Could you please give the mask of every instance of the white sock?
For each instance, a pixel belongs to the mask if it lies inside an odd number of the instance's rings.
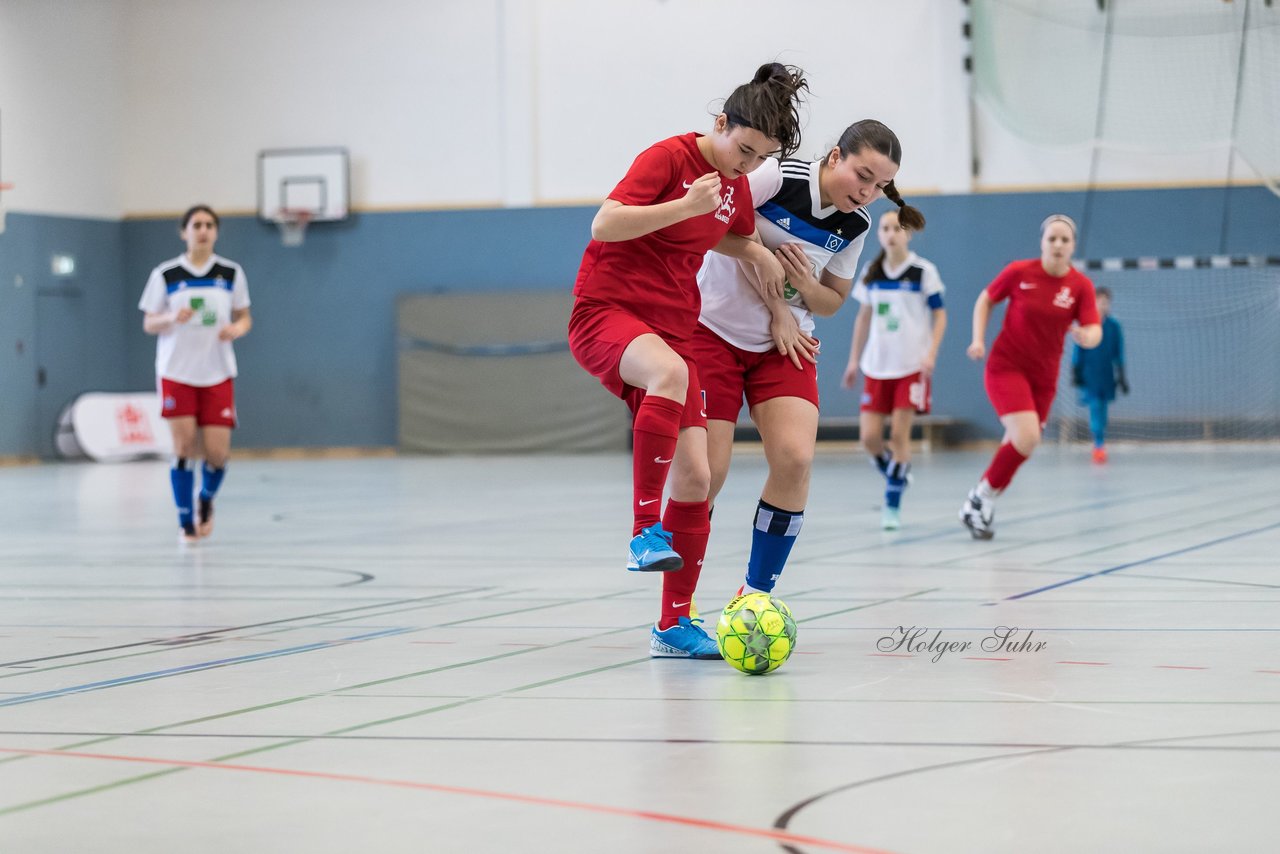
[[[984,502],[993,501],[997,494],[985,478],[982,478],[975,489],[975,494]]]

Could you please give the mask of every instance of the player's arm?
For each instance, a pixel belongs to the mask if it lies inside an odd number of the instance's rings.
[[[786,277],[786,272],[776,256],[766,248],[755,229],[749,237],[730,231],[713,247],[713,251],[738,260],[748,281],[766,304],[782,299]]]
[[[985,340],[987,327],[992,309],[992,301],[985,288],[975,302],[972,319],[972,337],[971,342],[967,349],[968,356],[975,361],[981,360],[986,354]]]
[[[1113,326],[1115,333],[1115,345],[1114,360],[1115,382],[1118,388],[1126,395],[1130,392],[1125,370],[1123,334],[1121,328],[1118,323]]]
[[[1095,323],[1082,326],[1074,324],[1069,331],[1074,342],[1084,349],[1092,349],[1098,346],[1102,337],[1102,324]]]
[[[695,180],[682,198],[651,205],[626,205],[614,199],[606,199],[593,220],[591,230],[592,238],[601,242],[618,242],[637,238],[690,218],[712,212],[719,207],[721,182],[719,172],[710,172]]]
[[[867,342],[872,318],[872,305],[868,302],[861,305],[854,323],[852,340],[849,361],[842,379],[842,387],[847,388],[853,388],[859,368],[861,356]]]
[[[248,334],[252,327],[252,318],[248,307],[232,310],[232,323],[219,330],[219,339],[226,341],[235,340]]]
[[[940,305],[932,310],[931,317],[932,324],[931,331],[931,344],[925,356],[922,366],[922,373],[927,377],[931,375],[936,365],[937,356],[947,325],[947,314],[945,308]]]
[[[175,311],[153,312],[144,313],[143,329],[147,334],[158,335],[170,331],[174,326],[185,323],[194,313],[190,307],[185,306]]]
[[[827,317],[835,314],[846,300],[852,287],[852,280],[839,277],[824,270],[820,279],[814,277],[810,261],[799,244],[787,243],[778,248],[776,254],[786,273],[788,282],[799,294],[810,311],[817,316]]]

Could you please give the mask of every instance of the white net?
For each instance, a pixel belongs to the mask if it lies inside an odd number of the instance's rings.
[[[282,208],[276,218],[276,224],[279,229],[282,247],[298,247],[304,244],[307,227],[314,217],[311,211],[303,209],[286,209]]]
[[[1086,270],[1096,286],[1112,290],[1112,316],[1120,322],[1123,335],[1125,371],[1132,393],[1118,393],[1108,412],[1107,441],[1241,440],[1280,440],[1280,258],[1234,259],[1243,266],[1105,270]],[[1089,409],[1080,401],[1080,390],[1072,385],[1071,365],[1073,345],[1068,338],[1050,429],[1061,441],[1089,440]],[[1188,263],[1209,263],[1211,259],[1187,259]]]
[[[1044,146],[1167,156],[1220,151],[1221,173],[1231,173],[1227,153],[1234,151],[1253,174],[1233,176],[1257,178],[1280,194],[1280,135],[1275,124],[1280,113],[1280,3],[1255,0],[973,0],[974,98],[998,121],[1022,139]]]

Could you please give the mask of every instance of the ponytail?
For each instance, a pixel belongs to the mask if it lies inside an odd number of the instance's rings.
[[[885,197],[897,205],[899,209],[898,214],[898,221],[901,226],[912,231],[919,231],[924,229],[926,222],[922,213],[916,208],[906,203],[897,190],[895,183],[891,180],[883,190]]]
[[[886,251],[882,248],[876,257],[866,269],[862,280],[866,285],[885,277],[883,264],[886,258]]]

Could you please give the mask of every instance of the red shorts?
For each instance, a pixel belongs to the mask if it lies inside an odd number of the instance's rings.
[[[780,397],[797,397],[811,402],[816,408],[819,404],[816,365],[802,359],[803,369],[797,369],[791,359],[774,349],[763,352],[746,351],[735,346],[699,323],[693,335],[693,350],[705,391],[707,419],[736,422],[745,396],[749,409],[762,402]]]
[[[921,377],[920,371],[904,377],[891,379],[878,379],[866,377],[859,411],[890,415],[894,409],[914,409],[917,414],[927,414],[931,407],[931,381]]]
[[[659,334],[642,321],[628,312],[605,303],[579,299],[575,303],[568,327],[569,348],[577,362],[613,394],[623,400],[634,414],[645,396],[645,390],[624,383],[619,373],[620,362],[627,345],[643,334]],[[697,368],[691,356],[672,347],[684,360],[688,371],[688,388],[680,427],[706,427],[706,410]]]
[[[195,417],[198,426],[223,426],[233,428],[237,426],[234,398],[234,380],[230,378],[216,385],[204,387],[190,385],[160,377],[159,384],[163,418]]]
[[[1035,411],[1042,426],[1046,423],[1056,392],[1056,381],[1040,382],[1035,381],[1022,372],[1000,369],[992,370],[989,366],[984,375],[984,384],[991,403],[999,416],[1021,411]]]

